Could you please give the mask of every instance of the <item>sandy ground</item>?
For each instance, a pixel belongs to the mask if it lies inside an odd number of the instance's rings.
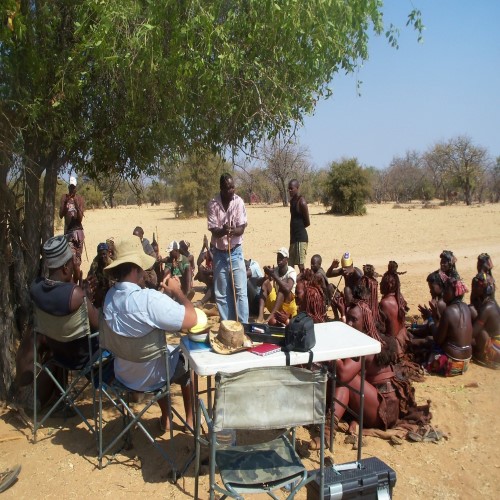
[[[399,262],[403,292],[410,306],[410,316],[417,313],[417,305],[428,300],[426,275],[439,267],[439,253],[444,249],[452,249],[458,259],[457,268],[468,285],[475,273],[476,256],[487,251],[498,264],[500,256],[500,205],[456,206],[423,209],[419,203],[396,209],[391,205],[369,205],[366,217],[336,217],[324,214],[322,206],[311,206],[309,257],[316,253],[322,255],[325,269],[346,250],[351,251],[356,267],[370,262],[381,275],[390,259]],[[497,387],[500,373],[473,365],[464,376],[453,379],[430,377],[415,386],[419,402],[432,400],[433,424],[448,435],[448,439],[435,444],[405,442],[397,447],[377,438],[367,437],[363,457],[378,456],[398,473],[393,498],[498,498],[500,494],[500,459],[498,452],[500,441],[495,419],[499,408]],[[150,495],[178,499],[191,497],[194,491],[193,468],[175,485],[168,483],[168,469],[138,433],[132,449],[119,456],[117,461],[101,471],[97,469],[94,440],[75,418],[65,422],[53,418],[38,444],[32,444],[30,432],[17,413],[4,408],[0,415],[0,471],[20,462],[23,468],[17,483],[4,493],[4,498],[75,498],[101,496],[128,498]],[[156,207],[136,207],[88,211],[85,220],[88,260],[84,257],[83,268],[86,273],[99,242],[107,238],[130,234],[136,225],[141,225],[150,241],[154,231],[161,248],[165,249],[171,239],[191,241],[191,249],[196,256],[207,228],[205,219],[174,219],[173,204]],[[282,246],[288,246],[289,209],[277,206],[247,206],[249,223],[245,233],[244,252],[263,266],[275,263],[275,251]],[[174,440],[178,462],[182,463],[193,448],[192,437],[177,431]],[[354,459],[356,452],[343,442],[344,436],[337,433],[333,458],[338,463]],[[299,443],[308,468],[318,467],[317,452],[306,452],[308,430],[299,431]],[[157,436],[155,417],[160,413],[156,407],[150,416],[149,425]],[[206,475],[202,479],[202,498],[206,498]],[[176,394],[174,403],[180,407],[180,394]],[[305,490],[298,498],[306,498]],[[85,408],[90,412],[90,401]]]

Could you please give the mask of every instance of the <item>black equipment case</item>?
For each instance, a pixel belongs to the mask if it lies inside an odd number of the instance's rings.
[[[323,495],[318,495],[316,498],[328,500],[347,499],[354,499],[358,498],[379,500],[392,498],[392,490],[396,482],[396,472],[377,457],[371,457],[355,462],[340,464],[336,464],[331,467],[325,467],[325,489]],[[319,494],[319,478],[311,483],[315,491]]]

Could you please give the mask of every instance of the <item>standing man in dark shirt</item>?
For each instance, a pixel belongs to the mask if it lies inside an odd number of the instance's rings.
[[[82,253],[85,237],[82,222],[84,216],[85,204],[84,198],[80,195],[76,193],[77,180],[74,176],[70,177],[68,193],[62,196],[60,206],[59,215],[60,219],[64,218],[64,232],[73,251],[74,255],[74,265],[73,280],[76,284],[81,278],[81,271]]]
[[[297,179],[292,179],[289,183],[288,188],[290,199],[290,236],[289,259],[289,265],[293,267],[297,264],[300,272],[304,272],[304,266],[306,259],[308,243],[308,235],[306,229],[310,224],[310,220],[307,202],[303,196],[299,194],[299,189],[300,185]]]

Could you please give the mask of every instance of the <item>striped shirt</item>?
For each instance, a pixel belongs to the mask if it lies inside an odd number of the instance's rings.
[[[232,226],[233,228],[247,224],[247,215],[243,199],[235,194],[229,204],[227,211],[224,208],[220,194],[218,194],[208,203],[207,208],[208,230],[220,228],[225,224]],[[211,244],[219,250],[228,251],[228,239],[227,235],[217,238],[212,233]],[[230,243],[232,249],[243,242],[243,235],[237,236],[232,234]]]

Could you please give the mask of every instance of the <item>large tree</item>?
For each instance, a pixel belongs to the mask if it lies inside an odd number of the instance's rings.
[[[163,157],[179,158],[199,150],[223,151],[230,145],[250,146],[265,138],[273,138],[313,111],[317,100],[330,94],[328,85],[337,71],[351,72],[368,57],[367,44],[370,32],[383,33],[381,0],[312,0],[305,2],[290,0],[189,0],[181,2],[174,0],[3,0],[0,29],[0,266],[9,273],[0,285],[0,398],[4,398],[12,380],[15,340],[29,332],[31,311],[27,285],[37,275],[41,243],[52,234],[57,176],[68,166],[92,178],[108,171],[131,178],[154,171]],[[410,21],[418,30],[422,29],[418,13],[410,13]]]
[[[190,155],[176,165],[171,181],[173,188],[173,198],[176,203],[178,210],[185,216],[190,216],[194,215],[199,216],[205,213],[207,203],[215,194],[219,192],[219,178],[222,173],[231,170],[229,166],[221,157],[199,153]]]
[[[472,140],[466,136],[459,136],[452,139],[446,144],[444,157],[445,157],[446,164],[457,185],[462,190],[466,204],[470,206],[475,191],[481,179],[484,175],[488,162],[488,154],[486,149],[473,144]]]
[[[265,165],[265,172],[270,182],[274,185],[278,192],[283,206],[288,206],[288,184],[290,180],[297,179],[301,184],[307,178],[311,168],[309,154],[307,149],[286,139],[277,139],[266,145],[262,148],[262,154]]]
[[[426,167],[432,174],[436,188],[440,188],[446,202],[451,189],[456,189],[461,191],[467,205],[471,204],[476,190],[483,180],[490,161],[486,149],[473,143],[472,139],[466,136],[458,136],[445,142],[436,143],[424,156]]]
[[[389,195],[390,199],[396,202],[408,202],[414,199],[426,200],[431,198],[432,190],[426,177],[426,173],[423,167],[423,161],[421,155],[415,151],[407,151],[405,156],[393,158],[387,171],[386,182],[386,188]]]

